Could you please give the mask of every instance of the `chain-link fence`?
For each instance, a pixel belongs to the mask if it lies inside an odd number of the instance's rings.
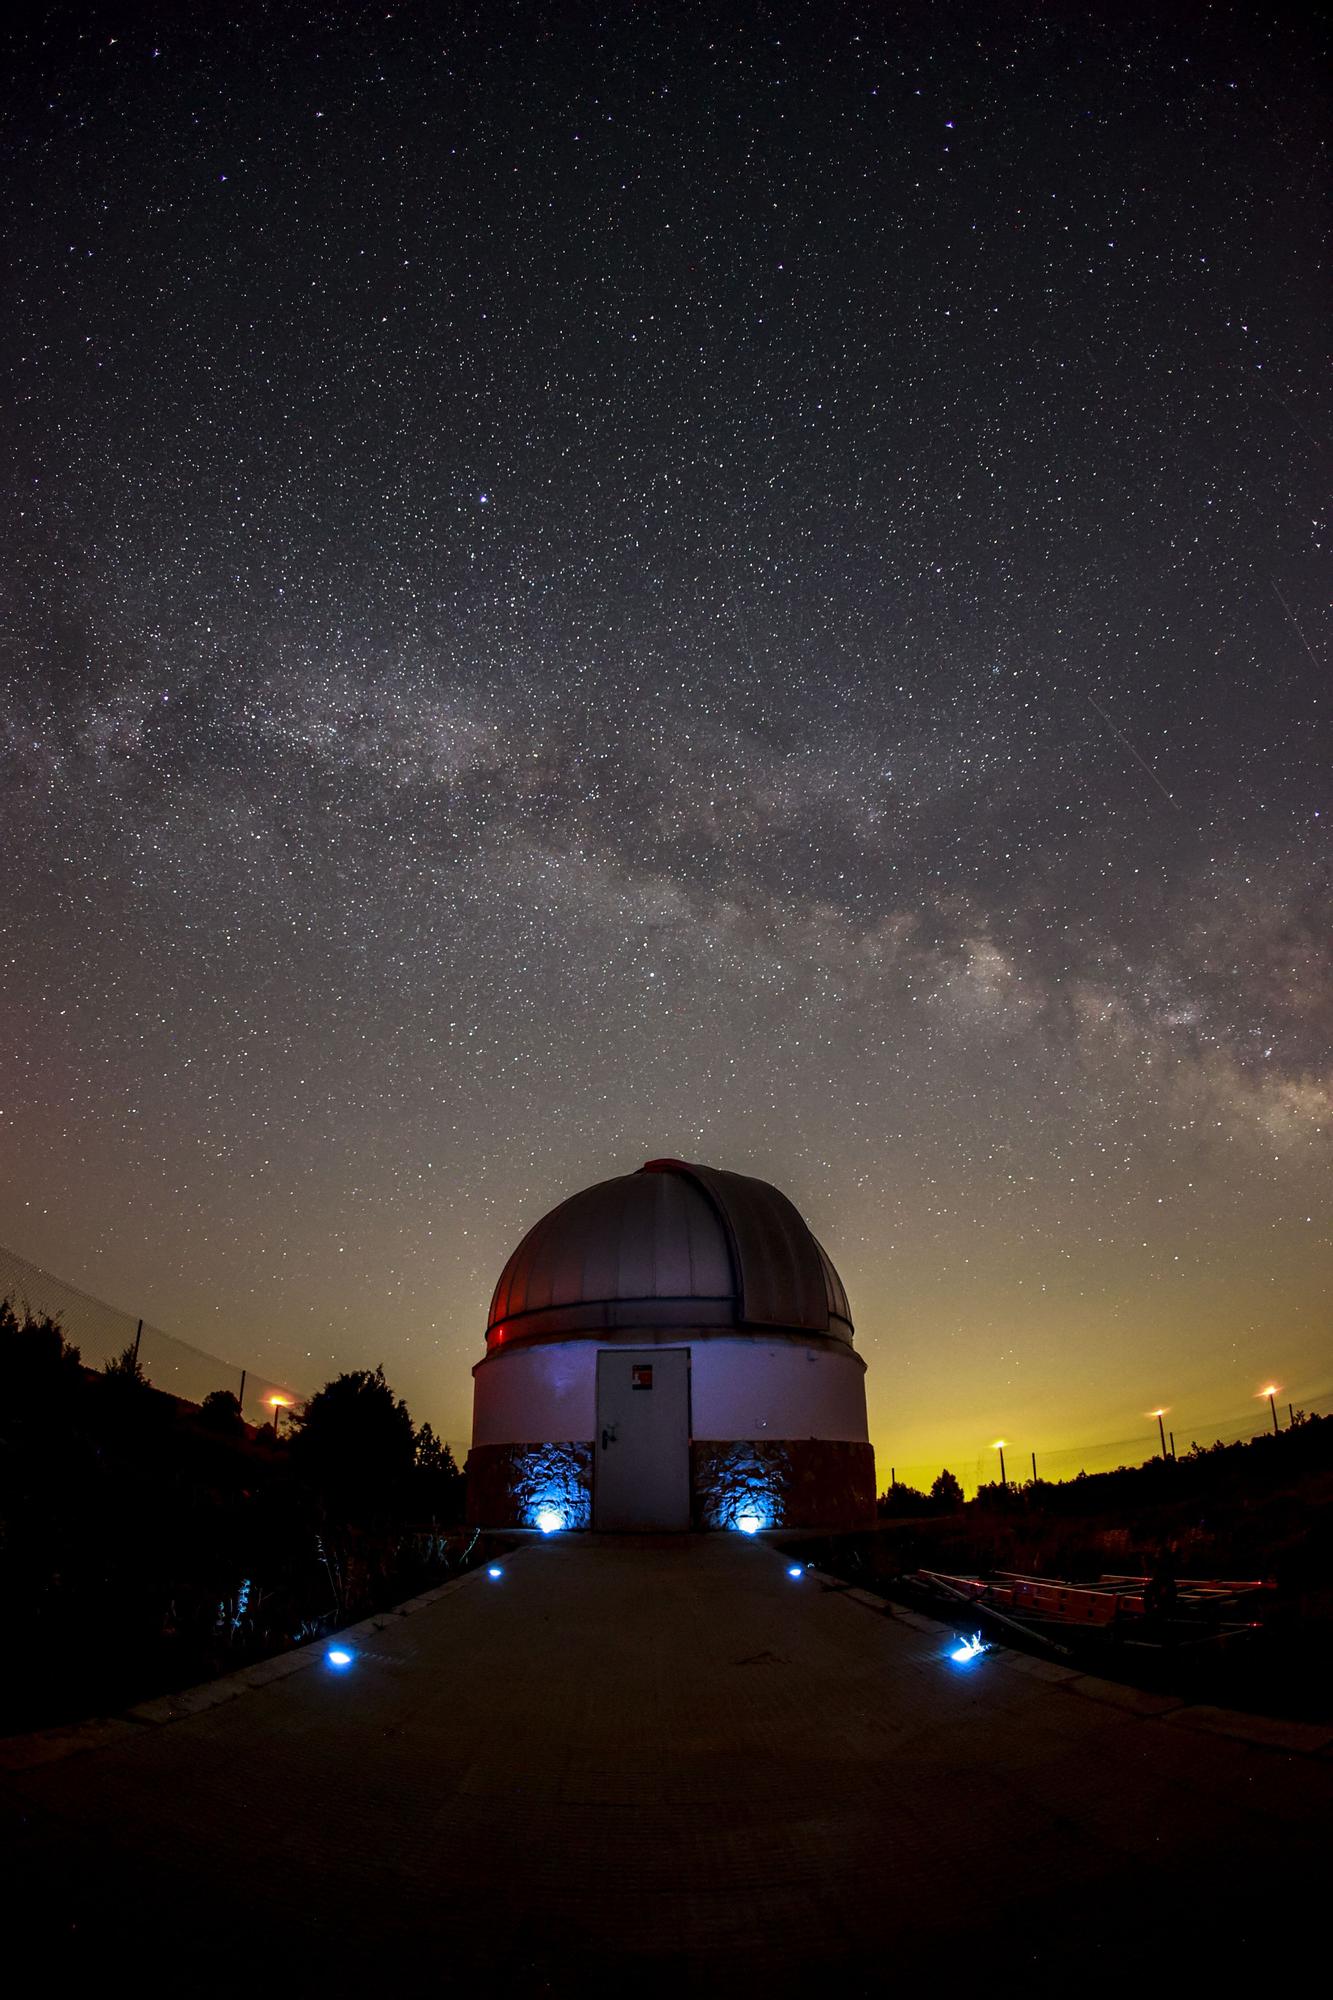
[[[1044,1481],[1058,1482],[1141,1463],[1161,1453],[1161,1440],[1154,1420],[1149,1420],[1137,1436],[1033,1453],[1020,1439],[1006,1440],[1004,1447],[1004,1478],[1011,1484],[1025,1484],[1035,1476]],[[1196,1419],[1185,1410],[1178,1420],[1170,1410],[1163,1415],[1168,1450],[1182,1457],[1195,1446],[1244,1441],[1273,1428],[1273,1414],[1266,1401],[1257,1401],[1251,1413],[1218,1419]],[[1001,1480],[1000,1448],[991,1446],[972,1458],[896,1464],[884,1462],[877,1453],[877,1473],[881,1491],[893,1482],[927,1492],[946,1463],[969,1495],[979,1486]],[[1321,1415],[1333,1412],[1333,1391],[1285,1398],[1274,1402],[1279,1429],[1288,1428],[1294,1414]]]
[[[238,1362],[228,1361],[189,1344],[142,1319],[107,1304],[0,1246],[0,1298],[8,1301],[19,1315],[47,1316],[59,1322],[67,1342],[78,1348],[85,1366],[98,1367],[129,1349],[135,1350],[145,1375],[155,1388],[197,1404],[212,1390],[226,1389],[239,1396],[246,1421],[256,1424],[274,1422],[275,1408],[303,1405],[307,1394],[294,1383],[275,1381]]]

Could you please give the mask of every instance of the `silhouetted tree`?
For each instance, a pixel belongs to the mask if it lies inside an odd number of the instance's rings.
[[[170,1397],[155,1391],[130,1343],[118,1356],[105,1363],[95,1383],[102,1414],[99,1423],[112,1439],[122,1431],[127,1441],[131,1435],[139,1440],[169,1424],[174,1407]]]
[[[953,1473],[946,1468],[936,1477],[931,1488],[930,1498],[937,1511],[944,1513],[954,1512],[962,1508],[964,1498],[961,1484]]]
[[[416,1481],[416,1506],[421,1513],[444,1524],[461,1520],[464,1511],[466,1491],[465,1480],[446,1441],[439,1440],[428,1421],[422,1425],[415,1442]]]
[[[384,1516],[403,1506],[409,1495],[416,1462],[414,1428],[407,1407],[386,1382],[381,1364],[374,1372],[359,1370],[340,1375],[319,1391],[307,1406],[304,1425],[292,1441],[291,1458],[294,1469],[336,1515],[347,1521]]]
[[[454,1568],[465,1538],[452,1532],[461,1515],[461,1476],[446,1446],[424,1427],[419,1443],[408,1413],[378,1370],[339,1377],[313,1399],[311,1435],[302,1452],[256,1450],[231,1391],[216,1391],[199,1410],[153,1388],[130,1347],[105,1367],[86,1369],[58,1324],[0,1301],[0,1602],[22,1629],[23,1643],[0,1658],[0,1731],[39,1726],[199,1679],[220,1668],[418,1592]]]
[[[148,1387],[148,1379],[138,1359],[134,1344],[130,1343],[119,1355],[103,1363],[102,1375],[110,1381]]]
[[[66,1342],[60,1323],[49,1316],[34,1317],[26,1308],[21,1321],[9,1299],[0,1302],[0,1402],[20,1421],[35,1419],[52,1396],[63,1396],[82,1387],[83,1372],[78,1348]]]
[[[925,1493],[907,1484],[893,1481],[877,1503],[877,1510],[882,1517],[897,1518],[923,1515],[931,1512],[931,1501]]]
[[[206,1396],[200,1410],[200,1421],[204,1426],[221,1434],[235,1436],[241,1434],[243,1427],[241,1408],[238,1398],[231,1390],[219,1389],[211,1392]]]

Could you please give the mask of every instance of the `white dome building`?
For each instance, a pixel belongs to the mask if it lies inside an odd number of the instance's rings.
[[[655,1160],[634,1173],[593,1186],[561,1203],[529,1231],[508,1261],[491,1302],[484,1357],[475,1367],[473,1443],[468,1463],[470,1519],[487,1527],[538,1525],[633,1530],[735,1526],[846,1528],[873,1520],[876,1479],[867,1429],[864,1377],[844,1288],[827,1256],[789,1199],[764,1181],[676,1160]]]

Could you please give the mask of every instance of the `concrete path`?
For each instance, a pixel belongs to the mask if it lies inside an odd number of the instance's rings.
[[[498,1581],[479,1572],[418,1613],[363,1636],[346,1674],[315,1663],[164,1727],[126,1725],[118,1741],[3,1777],[2,1874],[29,1939],[40,1939],[48,1989],[127,1972],[137,1992],[363,1992],[406,1981],[525,1993],[806,1992],[828,1979],[840,1993],[874,1993],[907,1976],[1025,1991],[1155,1984],[1167,1976],[1289,1967],[1305,1926],[1322,1936],[1333,1783],[1329,1757],[1232,1740],[1146,1696],[1073,1687],[1063,1670],[1005,1653],[956,1669],[938,1632],[788,1570],[769,1547],[724,1536],[652,1540],[559,1539],[506,1557]]]

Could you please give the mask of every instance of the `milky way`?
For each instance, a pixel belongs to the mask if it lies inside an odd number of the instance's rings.
[[[1325,515],[1331,425],[1322,368],[1324,49],[1301,10],[1171,24],[1166,11],[525,5],[468,8],[54,11],[14,45],[7,96],[6,484],[0,650],[4,688],[1,1240],[89,1289],[301,1386],[381,1358],[417,1414],[464,1439],[489,1287],[520,1231],[566,1192],[665,1153],[764,1175],[792,1193],[844,1272],[858,1324],[882,1473],[952,1457],[969,1476],[996,1431],[1041,1450],[1134,1436],[1162,1400],[1190,1421],[1241,1416],[1271,1373],[1307,1400],[1333,1390],[1328,1334],[1333,1062]]]

